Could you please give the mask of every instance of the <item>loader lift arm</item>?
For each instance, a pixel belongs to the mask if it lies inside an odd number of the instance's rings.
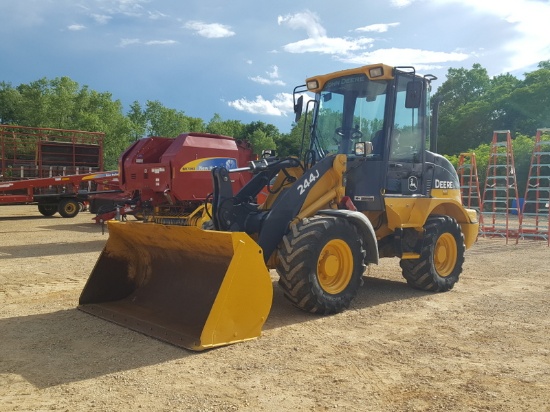
[[[216,230],[246,231],[248,234],[258,231],[258,227],[253,228],[249,226],[249,230],[244,230],[247,224],[250,226],[253,222],[244,222],[249,219],[249,214],[256,212],[261,214],[257,205],[252,202],[264,187],[276,176],[279,171],[286,173],[285,169],[294,167],[303,168],[298,159],[292,158],[278,159],[274,157],[270,157],[259,161],[252,161],[248,167],[231,170],[229,170],[224,167],[216,167],[212,169],[213,183],[214,192],[213,197],[213,215],[212,219]],[[237,194],[233,194],[229,172],[248,170],[252,172],[254,176]],[[293,183],[293,177],[289,177]]]
[[[222,167],[212,169],[214,184],[213,215],[215,229],[245,232],[249,234],[258,234],[258,244],[263,249],[265,263],[267,262],[288,230],[291,222],[299,215],[310,192],[317,182],[322,180],[322,177],[332,170],[336,156],[332,155],[322,159],[295,180],[289,189],[283,191],[275,200],[269,210],[262,210],[257,204],[250,202],[269,181],[271,176],[288,168],[303,167],[297,159],[291,158],[275,161],[267,162],[265,168],[261,171],[235,195],[232,193],[228,170]]]

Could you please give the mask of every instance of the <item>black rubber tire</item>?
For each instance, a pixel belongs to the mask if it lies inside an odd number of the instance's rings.
[[[80,211],[80,206],[77,200],[71,198],[61,199],[58,205],[58,211],[61,216],[65,218],[74,218]]]
[[[417,289],[436,292],[444,292],[451,289],[459,279],[464,261],[464,254],[465,250],[464,237],[460,228],[455,219],[448,216],[430,216],[424,226],[425,232],[420,259],[402,259],[400,263],[402,274],[409,285]]]
[[[58,210],[58,208],[56,204],[38,204],[38,211],[44,216],[49,217],[54,215]]]
[[[365,254],[361,237],[354,226],[345,219],[338,217],[316,216],[304,220],[292,227],[290,231],[283,239],[277,251],[278,256],[276,269],[280,277],[279,284],[285,295],[296,307],[308,312],[320,314],[329,314],[338,313],[348,308],[362,283],[362,276],[365,270],[364,258]],[[326,262],[332,258],[330,265]],[[326,277],[328,271],[333,272]],[[333,279],[333,283],[327,281]]]

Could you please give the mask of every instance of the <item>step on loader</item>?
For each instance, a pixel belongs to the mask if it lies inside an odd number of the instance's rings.
[[[478,231],[477,212],[462,207],[457,173],[449,161],[435,152],[435,133],[430,133],[429,89],[433,76],[421,76],[411,67],[394,67],[378,64],[313,77],[294,90],[296,121],[302,116],[302,108],[306,107],[304,124],[311,124],[303,134],[301,156],[287,158],[267,157],[244,168],[230,169],[218,166],[212,170],[213,192],[211,220],[201,228],[136,222],[109,222],[109,239],[81,295],[80,309],[162,340],[193,350],[201,350],[258,337],[270,310],[273,289],[268,269],[277,269],[278,284],[290,302],[302,310],[317,314],[335,314],[348,308],[359,289],[366,266],[378,263],[382,257],[399,257],[402,275],[410,287],[441,293],[454,287],[462,271],[465,250],[474,244]],[[235,194],[231,185],[232,173],[243,173],[245,168],[253,178]],[[267,186],[269,195],[261,205],[256,202],[257,196]],[[304,104],[304,96],[316,96]]]

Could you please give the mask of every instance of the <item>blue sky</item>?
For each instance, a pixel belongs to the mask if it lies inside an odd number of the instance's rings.
[[[435,88],[444,82],[448,68],[470,67],[479,62],[491,76],[508,72],[519,78],[526,72],[535,70],[538,62],[550,59],[550,36],[548,32],[550,0],[393,0],[376,2],[367,0],[311,1],[209,0],[0,0],[0,80],[15,86],[45,77],[49,79],[66,76],[99,92],[109,92],[127,108],[134,101],[158,100],[165,106],[208,121],[217,112],[224,120],[233,119],[248,123],[256,120],[274,124],[283,132],[289,132],[293,120],[291,97],[292,90],[309,76],[374,63],[415,66],[419,73],[438,75]]]

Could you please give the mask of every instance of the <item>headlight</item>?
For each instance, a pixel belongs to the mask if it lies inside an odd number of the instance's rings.
[[[314,90],[318,88],[319,86],[319,84],[317,80],[311,80],[307,82],[307,86],[308,90]]]
[[[381,67],[377,67],[369,69],[369,76],[370,78],[374,78],[383,76],[383,68]]]

